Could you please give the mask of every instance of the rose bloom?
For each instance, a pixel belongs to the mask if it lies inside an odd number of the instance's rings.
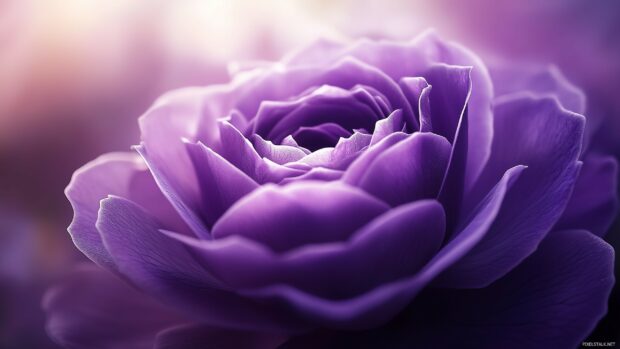
[[[44,298],[50,336],[65,347],[137,348],[354,348],[468,347],[483,348],[576,347],[606,312],[606,301],[613,284],[613,249],[601,239],[616,212],[616,161],[611,157],[580,154],[585,124],[583,94],[553,69],[533,74],[494,70],[492,75],[474,53],[427,32],[406,43],[363,40],[349,45],[322,41],[289,55],[280,62],[238,72],[230,84],[174,91],[160,98],[140,119],[142,142],[132,152],[103,155],[76,172],[66,192],[75,212],[69,231],[76,246],[100,267],[85,264]]]

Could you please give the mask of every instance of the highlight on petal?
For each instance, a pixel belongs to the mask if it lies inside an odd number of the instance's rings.
[[[491,64],[491,77],[493,78],[496,97],[524,91],[528,91],[543,96],[547,95],[554,96],[558,99],[563,108],[576,113],[583,114],[586,112],[586,96],[581,90],[569,82],[556,66],[533,65],[505,64]]]
[[[405,126],[402,114],[402,110],[394,110],[387,118],[379,120],[375,125],[374,130],[370,144],[371,146],[393,133],[398,132],[403,130]]]
[[[65,192],[74,210],[74,218],[68,230],[76,246],[88,257],[95,262],[109,269],[115,269],[114,264],[102,243],[100,235],[95,226],[97,215],[101,201],[109,195],[115,195],[128,198],[138,202],[151,212],[157,216],[162,225],[175,230],[184,232],[188,229],[183,222],[177,217],[175,212],[161,193],[143,161],[136,153],[110,153],[102,156],[84,166],[75,173]]]
[[[200,199],[189,200],[189,197],[197,197],[199,193],[199,188],[190,194],[177,185],[175,185],[175,177],[171,177],[163,170],[165,167],[164,163],[157,161],[147,150],[144,145],[135,146],[135,150],[142,156],[160,190],[184,221],[192,230],[194,234],[201,237],[208,238],[209,232],[200,216]],[[195,178],[195,171],[190,167],[188,177]]]
[[[334,147],[320,149],[307,155],[294,164],[299,164],[306,165],[312,168],[321,167],[338,170],[343,170],[347,168],[349,164],[357,158],[369,145],[372,139],[372,136],[368,134],[355,131],[349,138],[340,138]]]
[[[421,123],[427,124],[433,133],[443,136],[452,143],[456,136],[457,128],[463,115],[466,111],[472,91],[472,84],[471,79],[472,67],[456,66],[441,64],[431,66],[425,74],[425,78],[429,85],[434,87],[429,94],[429,104],[430,111],[429,115],[421,115]],[[424,121],[428,116],[430,120]]]
[[[428,132],[432,130],[432,123],[429,98],[432,88],[428,83],[424,77],[404,77],[399,80],[399,86],[400,86],[412,107],[413,111],[416,113],[419,120],[420,128],[420,132]]]
[[[291,162],[297,161],[307,155],[301,148],[287,145],[277,145],[272,143],[271,141],[265,140],[257,134],[255,134],[251,137],[255,149],[261,157],[265,157],[278,164],[282,165]]]

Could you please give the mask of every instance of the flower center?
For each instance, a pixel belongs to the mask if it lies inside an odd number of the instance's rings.
[[[283,102],[268,101],[262,103],[256,116],[252,119],[245,135],[256,134],[276,144],[286,144],[292,138],[297,145],[311,151],[335,146],[341,138],[349,138],[355,131],[363,133],[372,133],[376,122],[386,117],[390,111],[385,98],[377,92],[362,86],[357,86],[348,90],[331,86],[322,86],[310,90],[291,100]]]

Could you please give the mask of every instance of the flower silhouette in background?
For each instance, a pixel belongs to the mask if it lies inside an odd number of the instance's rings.
[[[613,282],[613,249],[602,240],[616,212],[616,161],[610,157],[583,152],[585,96],[554,69],[518,72],[510,66],[488,70],[476,55],[456,44],[443,41],[430,32],[405,43],[364,40],[348,45],[324,40],[292,54],[277,63],[243,67],[229,84],[173,91],[160,98],[140,119],[141,143],[132,152],[103,155],[76,172],[66,192],[75,212],[69,231],[76,246],[99,266],[85,265],[47,293],[44,302],[50,336],[66,347],[250,348],[381,347],[573,347],[585,338],[604,314]]]

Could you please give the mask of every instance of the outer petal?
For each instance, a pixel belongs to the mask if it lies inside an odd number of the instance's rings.
[[[178,314],[149,297],[137,291],[110,273],[91,264],[83,264],[63,281],[48,291],[43,300],[43,307],[47,314],[46,331],[56,342],[66,348],[99,348],[103,349],[124,348],[152,348],[157,332],[168,327],[187,321]]]
[[[189,196],[184,193],[182,188],[175,179],[173,174],[165,172],[167,165],[165,162],[159,161],[149,153],[144,145],[134,147],[142,157],[152,173],[155,181],[163,194],[178,213],[178,214],[191,229],[195,235],[205,238],[209,238],[209,232],[205,225],[205,223],[200,215],[200,201],[189,200]],[[193,168],[188,169],[187,177],[191,178],[195,178],[196,174]],[[192,197],[199,195],[201,188],[196,188],[197,192],[191,194]]]
[[[449,346],[459,343],[476,343],[477,347],[534,348],[574,348],[593,328],[606,311],[607,298],[614,283],[613,270],[614,253],[612,248],[603,241],[586,231],[558,231],[548,235],[534,254],[505,277],[487,288],[479,290],[437,292],[427,298],[428,316],[419,316],[419,324],[426,327],[411,339],[416,343],[445,343]]]
[[[315,182],[298,182],[283,187],[271,186],[263,186],[242,199],[223,215],[213,228],[213,237],[218,238],[233,235],[241,235],[263,243],[276,251],[282,251],[309,244],[345,240],[357,229],[388,209],[387,205],[357,189],[334,182],[327,183]]]
[[[496,176],[506,168],[519,164],[527,165],[528,169],[515,185],[488,234],[468,255],[443,274],[438,283],[447,287],[484,287],[502,276],[535,250],[538,244],[560,217],[568,201],[578,174],[580,164],[577,160],[579,154],[584,124],[583,116],[565,111],[552,99],[523,98],[516,96],[496,105],[495,135],[492,155],[476,189],[482,189],[495,181]]]
[[[219,142],[219,132],[216,126],[218,118],[229,115],[230,111],[229,103],[231,86],[216,85],[208,88],[189,88],[170,92],[159,98],[155,103],[139,120],[142,142],[141,153],[148,158],[149,165],[156,173],[158,183],[171,202],[195,232],[200,235],[207,235],[195,216],[200,203],[200,190],[198,180],[193,170],[193,166],[185,147],[184,139],[191,141],[199,140],[210,146],[217,146]]]
[[[501,64],[491,65],[491,76],[493,80],[495,89],[495,94],[497,97],[518,92],[527,91],[542,95],[549,95],[556,96],[563,107],[568,110],[581,114],[586,113],[586,96],[582,91],[568,81],[562,74],[556,66],[515,66],[515,64],[504,62]]]
[[[353,334],[338,332],[317,334],[291,340],[280,349],[325,348],[374,348],[383,347],[402,349],[415,347],[452,348],[570,348],[577,347],[606,311],[607,299],[614,282],[613,273],[613,249],[597,237],[585,231],[557,231],[548,235],[536,252],[503,278],[486,288],[473,290],[432,289],[420,295],[398,321],[378,330]]]
[[[104,155],[86,165],[76,172],[65,192],[74,210],[74,218],[68,229],[76,246],[90,259],[107,268],[114,269],[115,267],[108,253],[102,244],[100,235],[95,226],[100,201],[110,195],[115,195],[125,197],[137,202],[159,218],[162,225],[178,231],[187,231],[186,227],[179,219],[170,205],[160,192],[144,163],[137,154],[129,153],[114,153]]]
[[[439,192],[451,151],[451,145],[445,138],[431,133],[415,133],[405,140],[398,143],[379,155],[366,170],[364,175],[356,185],[375,196],[394,206],[426,198],[435,198]]]
[[[119,198],[114,197],[103,200],[97,224],[105,245],[121,273],[141,289],[198,317],[207,324],[233,328],[276,331],[297,331],[305,326],[299,321],[238,296],[223,288],[219,282],[206,271],[182,244],[160,232],[160,227],[155,220],[133,202]]]
[[[587,230],[599,236],[604,236],[616,216],[618,205],[617,187],[618,173],[618,166],[616,158],[591,154],[584,159],[584,164],[567,207],[562,216],[556,225],[556,229],[582,229]]]

